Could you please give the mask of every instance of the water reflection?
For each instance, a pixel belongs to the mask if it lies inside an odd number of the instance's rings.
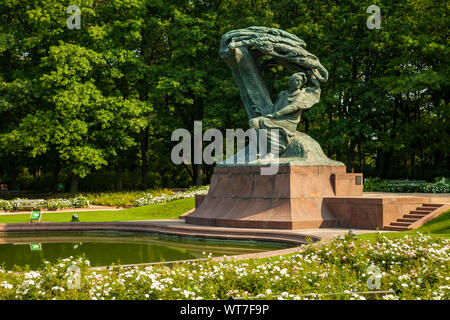
[[[16,265],[23,266],[28,265],[33,269],[38,269],[44,260],[55,262],[60,258],[83,255],[90,261],[92,266],[102,266],[114,264],[129,264],[166,261],[194,259],[204,257],[203,252],[211,253],[212,256],[233,255],[273,250],[290,247],[286,244],[251,241],[233,241],[166,236],[134,234],[130,233],[67,233],[63,234],[38,234],[0,237],[0,263],[5,265],[9,269]]]

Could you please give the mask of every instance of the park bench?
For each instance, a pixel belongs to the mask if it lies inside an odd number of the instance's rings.
[[[33,211],[30,216],[30,223],[33,223],[31,222],[36,221],[40,222],[41,220],[42,215],[40,210],[35,210],[37,211]]]
[[[16,199],[18,200],[13,200],[13,203],[15,207],[19,210],[23,210],[27,209],[32,210],[39,209],[47,206],[45,200],[41,199]]]

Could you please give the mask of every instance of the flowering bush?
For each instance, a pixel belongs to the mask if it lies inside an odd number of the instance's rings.
[[[422,185],[421,186],[420,190],[422,191],[420,192],[431,193],[450,193],[450,179],[444,178],[438,178],[436,179],[435,179],[434,183],[426,183]]]
[[[9,211],[14,210],[14,206],[12,202],[10,201],[4,200],[0,200],[0,210],[5,210]]]
[[[13,210],[30,210],[35,208],[39,208],[46,207],[46,201],[44,200],[37,200],[19,199],[20,198],[10,201],[11,204],[13,208]]]
[[[74,198],[68,199],[57,199],[41,200],[37,201],[25,199],[5,200],[0,200],[0,210],[14,211],[25,210],[29,210],[35,208],[47,208],[51,210],[70,208],[82,208],[89,207],[90,203],[88,199],[81,195]]]
[[[87,198],[83,196],[78,196],[78,197],[71,199],[70,198],[71,203],[71,207],[74,208],[80,208],[89,207],[90,204]]]
[[[53,210],[67,208],[71,208],[72,203],[70,199],[49,199],[51,200],[47,200],[47,208]]]
[[[162,203],[176,200],[181,199],[194,197],[196,195],[203,194],[207,194],[208,190],[209,190],[209,186],[203,186],[199,187],[192,187],[187,190],[183,192],[173,193],[163,193],[159,194],[149,193],[141,198],[137,199],[134,203],[135,206],[142,206],[157,203]]]
[[[192,187],[185,191],[181,192],[174,192],[168,189],[153,190],[145,192],[130,192],[108,193],[101,193],[82,195],[78,195],[73,198],[63,198],[44,200],[38,202],[34,201],[32,206],[26,203],[31,201],[27,199],[4,200],[0,200],[0,210],[5,210],[9,211],[30,209],[36,207],[43,208],[47,208],[51,210],[70,208],[82,208],[89,207],[90,204],[112,206],[128,206],[132,204],[135,206],[142,206],[157,203],[163,203],[175,200],[193,197],[197,194],[206,194],[210,186],[203,186],[201,187]]]
[[[364,299],[368,298],[383,299],[450,299],[450,270],[449,257],[450,241],[445,238],[434,238],[418,234],[392,240],[380,236],[375,242],[352,239],[348,237],[340,237],[327,244],[311,245],[298,253],[273,259],[267,259],[227,262],[215,262],[210,259],[200,262],[125,268],[120,267],[97,271],[89,268],[89,262],[80,258],[63,259],[54,264],[45,263],[42,270],[37,271],[23,270],[0,270],[0,299],[221,299],[228,299],[231,295],[248,299]],[[80,268],[80,289],[68,289],[68,267],[75,265]],[[374,290],[385,291],[371,297],[363,293]],[[375,283],[379,282],[379,288],[371,289],[367,287],[370,281]]]

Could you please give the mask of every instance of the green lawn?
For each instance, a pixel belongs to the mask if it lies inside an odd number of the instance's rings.
[[[382,235],[387,237],[391,239],[403,237],[405,235],[418,233],[418,232],[432,236],[439,237],[443,237],[450,238],[450,209],[436,218],[430,221],[421,227],[413,230],[398,232],[394,232],[382,233]],[[377,233],[371,233],[367,234],[358,235],[358,238],[368,240],[375,240]]]
[[[84,211],[76,212],[79,216],[80,222],[91,222],[114,221],[149,220],[154,219],[176,219],[180,217],[180,215],[195,207],[195,202],[194,198],[188,198],[159,204],[154,204],[117,211]],[[41,222],[69,222],[72,216],[75,212],[53,212],[51,213],[43,213]],[[16,214],[12,215],[0,215],[0,223],[14,223],[29,222],[30,214]]]

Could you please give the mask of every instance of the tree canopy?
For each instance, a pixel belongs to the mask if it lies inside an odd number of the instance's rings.
[[[381,29],[369,29],[366,25],[368,4],[360,1],[314,0],[79,0],[81,29],[69,29],[67,8],[74,3],[67,0],[0,0],[0,180],[14,190],[18,184],[32,188],[53,188],[60,181],[70,182],[72,191],[76,191],[78,181],[95,181],[99,188],[123,188],[125,178],[126,187],[180,186],[207,183],[212,173],[211,165],[193,165],[175,166],[169,159],[174,143],[169,140],[173,130],[184,127],[193,133],[194,120],[203,120],[203,129],[247,128],[247,120],[232,74],[218,54],[220,38],[226,31],[254,26],[276,27],[293,33],[306,42],[308,51],[317,56],[329,72],[329,81],[322,86],[321,102],[303,114],[299,129],[317,139],[329,157],[347,163],[347,170],[385,178],[431,178],[449,175],[450,160],[449,91],[448,7],[446,2],[423,0],[372,1],[381,8]],[[281,67],[273,67],[263,73],[272,96],[288,86],[288,73]]]

